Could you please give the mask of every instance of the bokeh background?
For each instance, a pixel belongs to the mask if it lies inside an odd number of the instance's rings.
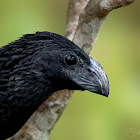
[[[64,113],[55,127],[51,136],[50,140],[123,140],[140,140],[140,7],[140,1],[138,0],[129,6],[112,11],[107,18],[99,34],[98,39],[90,55],[99,61],[104,68],[108,76],[110,83],[110,94],[108,98],[103,97],[99,95],[91,93],[87,91],[83,92],[77,91],[73,96]],[[37,31],[50,31],[64,35],[68,0],[0,0],[0,46],[5,45],[27,33],[33,33]]]

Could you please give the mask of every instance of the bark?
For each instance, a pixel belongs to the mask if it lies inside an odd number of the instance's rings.
[[[69,38],[71,40],[80,47],[88,54],[92,48],[97,39],[98,33],[101,28],[106,17],[110,11],[117,8],[126,6],[130,4],[136,0],[70,0],[69,3],[68,7],[67,20],[65,33],[65,37]],[[32,116],[28,121],[17,134],[10,138],[12,140],[27,140],[25,139],[32,140],[40,140],[38,139],[48,140],[52,130],[59,118],[62,114],[70,99],[74,91],[64,90],[63,91],[59,91],[53,94],[50,98],[46,100]]]

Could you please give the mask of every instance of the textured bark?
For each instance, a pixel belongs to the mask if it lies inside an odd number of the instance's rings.
[[[65,33],[65,37],[69,38],[71,40],[80,47],[88,54],[92,48],[93,44],[95,43],[97,39],[98,33],[106,17],[110,11],[117,8],[126,6],[135,1],[133,0],[70,0],[68,8],[67,21]],[[11,136],[11,140],[37,140],[41,139],[44,140],[48,140],[51,132],[54,126],[59,118],[62,114],[70,99],[74,91],[64,90],[63,91],[59,91],[55,93],[40,106],[39,108],[32,116],[28,121],[17,134],[12,137]]]

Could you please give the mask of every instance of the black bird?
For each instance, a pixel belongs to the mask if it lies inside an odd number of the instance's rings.
[[[82,49],[69,40],[62,36],[54,33],[46,32],[36,32],[38,33],[24,35],[23,37],[1,48],[0,49],[0,140],[5,139],[15,134],[24,124],[28,119],[40,105],[44,101],[51,95],[55,92],[59,90],[65,89],[76,90],[88,90],[108,97],[109,91],[109,84],[108,79],[103,69],[99,63],[95,60],[84,53]]]

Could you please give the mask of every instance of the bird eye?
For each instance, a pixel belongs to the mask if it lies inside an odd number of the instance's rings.
[[[65,63],[68,65],[75,65],[77,62],[77,60],[75,56],[70,54],[71,55],[66,55],[65,58]]]

